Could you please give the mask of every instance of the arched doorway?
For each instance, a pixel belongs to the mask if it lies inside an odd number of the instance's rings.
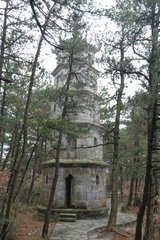
[[[74,179],[72,175],[70,173],[66,178],[65,182],[66,184],[66,207],[68,208],[72,208],[73,204],[72,200],[73,202],[73,179]]]

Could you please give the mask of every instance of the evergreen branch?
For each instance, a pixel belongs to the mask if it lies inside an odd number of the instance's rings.
[[[148,81],[149,81],[149,78],[143,73],[139,71],[135,71],[137,70],[133,71],[122,70],[120,71],[126,74],[134,74],[142,76]]]
[[[17,56],[14,54],[10,55],[12,54],[9,54],[5,53],[4,59],[11,58],[9,59],[18,63],[22,63],[23,65],[24,62],[30,65],[32,65],[32,61],[28,61],[24,58]]]
[[[52,43],[46,38],[44,31],[44,26],[40,24],[39,19],[38,21],[37,15],[35,9],[35,1],[33,0],[28,0],[30,1],[30,5],[33,13],[33,16],[36,22],[38,27],[39,27],[41,33],[46,42],[50,44],[52,46],[58,49],[63,50],[63,48],[59,47],[59,46]]]
[[[109,74],[114,71],[117,73],[118,72],[125,74],[132,75],[130,74],[134,74],[142,76],[148,81],[149,81],[149,78],[143,73],[139,71],[135,70],[129,70],[121,68],[113,68],[109,70],[104,73],[105,74]]]
[[[20,39],[23,37],[21,36],[25,36],[25,33],[23,33],[21,34],[13,40],[14,41],[10,43],[4,48],[6,49],[10,47],[16,42]]]
[[[99,15],[97,11],[85,10],[81,9],[81,8],[76,6],[76,5],[71,4],[69,0],[67,3],[67,5],[69,8],[79,12],[83,14],[88,13],[92,15],[100,16],[102,15]],[[66,7],[66,1],[62,2],[64,1],[56,0],[52,0],[53,2],[61,5],[62,6]]]
[[[0,77],[0,80],[3,81],[7,82],[8,83],[13,83],[13,81],[2,77]]]
[[[30,76],[25,74],[13,72],[14,71],[9,72],[7,71],[6,73],[6,71],[3,73],[9,74],[10,72],[11,76],[13,74],[17,76],[21,76],[26,78],[30,78]]]

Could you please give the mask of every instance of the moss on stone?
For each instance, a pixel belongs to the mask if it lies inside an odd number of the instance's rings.
[[[106,208],[92,209],[55,209],[53,208],[51,212],[51,219],[58,218],[59,214],[62,213],[72,213],[76,214],[78,219],[96,218],[106,217],[108,214],[108,212],[109,208],[105,207]],[[43,218],[44,218],[46,210],[46,207],[42,206],[38,206],[37,209],[38,216],[42,219]]]
[[[79,159],[60,159],[60,167],[64,167],[68,168],[69,167],[80,167],[84,168],[89,167],[94,167],[105,168],[107,167],[107,163],[103,161],[97,160]],[[42,163],[42,167],[44,168],[53,167],[55,166],[55,159],[51,159],[53,160],[49,160]]]

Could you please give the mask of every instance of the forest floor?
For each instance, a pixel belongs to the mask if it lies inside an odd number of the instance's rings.
[[[128,226],[122,227],[116,227],[111,229],[110,232],[106,232],[105,232],[98,237],[99,240],[110,240],[108,239],[109,233],[111,233],[112,238],[110,239],[117,240],[134,240],[135,233],[135,229],[136,225],[135,223]]]
[[[43,225],[43,221],[39,220],[36,215],[36,211],[37,210],[27,207],[26,208],[19,212],[18,210],[16,218],[17,223],[16,232],[16,240],[40,240],[41,238],[41,234]],[[135,224],[131,224],[131,225],[124,227],[111,229],[111,233],[114,235],[113,240],[134,240],[135,226]],[[99,239],[102,240],[108,240],[108,233],[103,233]],[[55,224],[53,222],[50,224],[50,228],[49,232],[50,232],[49,236],[51,236],[52,231],[53,232]],[[129,212],[134,212],[135,214],[135,209],[132,210],[134,211],[130,210]]]
[[[41,236],[43,224],[43,221],[38,219],[36,214],[36,210],[30,207],[26,207],[25,209],[20,212],[17,213],[17,218],[16,216],[17,221],[16,234],[16,240],[38,240],[42,239]],[[50,223],[49,235],[50,235],[54,228],[55,224],[53,221],[52,223]]]
[[[43,225],[43,221],[39,220],[36,215],[36,210],[30,207],[26,207],[20,211],[17,211],[16,216],[16,238],[14,239],[19,240],[40,240],[41,238],[41,234]],[[131,224],[131,225],[124,227],[111,229],[111,231],[113,234],[114,235],[113,240],[134,240],[135,226],[135,224]],[[107,235],[108,237],[108,233],[103,233],[99,239],[104,240],[108,240]],[[55,224],[53,221],[50,225],[50,229],[49,232],[50,232],[49,236],[51,236],[52,231],[53,232]],[[46,239],[49,240],[49,237]]]
[[[30,207],[26,207],[20,211],[17,211],[16,220],[17,224],[16,226],[16,230],[15,239],[18,240],[42,240],[41,235],[43,225],[43,221],[38,219],[36,213],[36,209],[34,209]],[[110,233],[111,233],[112,238],[108,238],[108,232],[104,232],[104,233],[99,235],[97,239],[102,240],[134,240],[136,223],[123,227],[120,227],[112,228]],[[157,234],[158,237],[154,239],[160,240],[159,239],[160,223],[160,217],[159,214],[155,223],[156,226],[155,226],[158,231]],[[49,231],[49,235],[47,236],[52,236],[54,230],[55,224],[56,223],[52,222],[51,221]],[[139,208],[132,208],[127,212],[130,213],[137,213],[138,209]],[[47,240],[51,239],[49,237],[45,239]]]

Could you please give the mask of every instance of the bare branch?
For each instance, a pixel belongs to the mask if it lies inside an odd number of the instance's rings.
[[[85,146],[77,147],[74,149],[82,149],[95,148],[96,147],[110,145],[115,143],[111,142],[106,142],[108,143],[104,143],[90,146],[85,147]]]
[[[137,42],[137,38],[136,40],[137,35],[139,35],[142,28],[141,26],[139,29],[135,34],[133,38],[132,48],[134,53],[141,58],[147,61],[148,63],[149,61],[149,59],[145,56],[141,54],[137,51],[135,47],[135,43]]]

